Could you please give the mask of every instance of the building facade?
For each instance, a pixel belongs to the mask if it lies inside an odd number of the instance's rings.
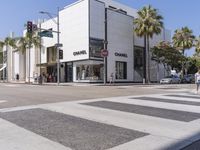
[[[101,0],[81,0],[66,7],[59,12],[60,28],[60,43],[62,43],[63,59],[60,59],[60,82],[103,82],[105,76],[107,81],[109,81],[110,75],[113,74],[115,82],[142,82],[143,76],[143,61],[144,39],[137,37],[134,33],[134,26],[133,21],[137,16],[137,10],[113,1]],[[31,51],[27,50],[24,55],[19,52],[13,54],[14,67],[12,68],[13,76],[19,74],[21,80],[25,80],[27,81],[30,76],[31,81],[34,81],[34,78],[40,74],[43,74],[46,78],[46,82],[57,82],[57,67],[56,60],[57,56],[55,44],[57,43],[57,34],[53,32],[53,38],[43,37],[42,40],[42,46],[41,50],[32,48]],[[152,61],[150,66],[151,74],[151,81],[159,81],[166,73],[163,66]],[[153,37],[150,41],[150,47],[163,40],[168,41],[170,40],[170,31],[163,30],[161,34]],[[57,26],[51,19],[42,23],[41,26],[44,29],[51,29],[55,31],[57,30]],[[101,55],[101,49],[108,49],[108,55],[104,64],[104,59]],[[104,76],[104,67],[106,69],[106,73]],[[29,52],[31,57],[29,59]]]

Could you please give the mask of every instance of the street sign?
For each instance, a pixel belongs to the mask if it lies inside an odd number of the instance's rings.
[[[102,49],[101,52],[101,56],[103,57],[107,57],[108,55],[108,50],[104,49]]]
[[[44,31],[40,32],[39,31],[39,36],[44,37],[54,38],[53,37],[53,35],[51,31],[47,30]]]
[[[55,44],[55,47],[63,47],[63,44],[60,43],[58,44],[59,43]]]
[[[37,31],[38,29],[37,24],[32,24],[32,29],[33,31]]]

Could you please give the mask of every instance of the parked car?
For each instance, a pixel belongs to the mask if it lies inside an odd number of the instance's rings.
[[[186,76],[185,74],[181,81],[183,83],[194,83],[195,81],[195,75],[193,74],[187,74]]]
[[[174,75],[169,75],[171,76],[166,76],[166,77],[160,80],[160,84],[177,84],[181,83],[181,80],[178,76]]]

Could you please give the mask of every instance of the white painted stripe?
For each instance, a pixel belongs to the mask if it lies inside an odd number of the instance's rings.
[[[20,87],[20,85],[16,84],[6,84],[3,86],[10,87]]]
[[[9,122],[2,119],[0,119],[0,149],[5,150],[72,150],[58,143],[51,141],[48,139],[31,132],[15,125]]]
[[[148,133],[154,135],[167,137],[177,139],[181,139],[186,137],[189,135],[196,133],[200,131],[200,127],[199,125],[195,125],[191,126],[187,123],[183,122],[166,119],[148,116],[118,111],[107,109],[100,108],[89,106],[74,104],[70,104],[66,102],[67,103],[52,104],[46,105],[42,105],[41,108],[66,114],[67,114],[94,121],[113,125],[121,127]]]
[[[180,145],[178,145],[172,148],[174,149],[176,148],[178,150],[191,143],[191,141],[186,142],[188,141],[173,140],[169,138],[156,136],[151,135],[136,139],[135,140],[118,146],[110,149],[109,150],[141,150],[159,150],[166,149],[168,146],[173,145],[180,142]]]
[[[0,112],[7,112],[18,111],[23,110],[34,109],[39,107],[39,105],[33,105],[29,106],[24,106],[16,107],[6,108],[0,109]]]
[[[200,119],[196,119],[198,120],[191,121],[190,124],[193,124],[196,125],[194,124],[199,125],[200,123]]]

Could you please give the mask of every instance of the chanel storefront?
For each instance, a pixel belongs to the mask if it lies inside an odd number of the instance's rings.
[[[81,0],[66,7],[59,13],[60,19],[60,43],[62,43],[63,57],[60,61],[62,66],[60,70],[61,71],[60,76],[61,82],[104,82],[104,68],[105,72],[106,81],[109,82],[109,76],[113,73],[115,82],[141,82],[143,77],[142,70],[143,65],[142,51],[144,47],[144,39],[136,37],[133,31],[134,26],[133,21],[136,16],[137,10],[113,1],[101,0]],[[47,38],[43,38],[44,51],[42,53],[42,65],[49,61],[56,62],[56,53],[52,46],[56,44],[57,39],[57,35],[53,32],[53,39]],[[155,37],[157,38],[151,40],[150,46],[152,46],[158,42],[164,40],[171,38],[165,37],[169,34],[160,33],[162,34]],[[49,20],[42,23],[42,28],[56,30],[57,26],[51,22],[53,20]],[[105,61],[105,66],[104,63],[104,59],[101,55],[101,49],[108,49],[108,56]],[[50,66],[49,72],[56,76],[56,64],[54,68]],[[152,65],[152,72],[156,72],[156,65]],[[161,66],[159,70],[163,70]],[[51,53],[47,52],[51,50]]]

